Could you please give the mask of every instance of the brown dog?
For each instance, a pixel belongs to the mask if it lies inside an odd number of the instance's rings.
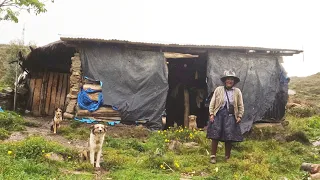
[[[197,116],[193,115],[190,115],[188,116],[189,120],[189,129],[191,130],[195,130],[197,127],[197,123],[196,122]]]
[[[60,122],[61,123],[63,119],[63,115],[62,110],[61,108],[56,108],[55,111],[55,116],[54,116],[51,128],[51,132],[52,130],[55,135],[57,131],[57,130],[60,126]]]

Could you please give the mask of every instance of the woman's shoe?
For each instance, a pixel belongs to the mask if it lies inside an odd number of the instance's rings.
[[[210,158],[210,163],[215,164],[216,164],[216,156],[215,155],[211,155]]]

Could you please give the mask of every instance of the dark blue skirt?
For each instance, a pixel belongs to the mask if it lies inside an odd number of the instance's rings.
[[[221,141],[225,142],[226,141],[239,142],[243,141],[243,137],[241,131],[239,123],[236,123],[236,120],[234,115],[229,115],[226,107],[223,107],[225,108],[219,110],[216,115],[213,123],[209,121],[208,127],[207,130],[207,138]]]

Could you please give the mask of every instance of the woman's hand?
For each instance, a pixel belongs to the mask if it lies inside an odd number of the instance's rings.
[[[210,116],[210,122],[214,122],[214,115],[212,113]]]
[[[237,116],[236,123],[240,123],[241,119],[242,118],[238,117]]]

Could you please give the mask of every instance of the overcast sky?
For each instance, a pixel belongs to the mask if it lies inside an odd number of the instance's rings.
[[[159,1],[151,0],[92,0],[88,1],[82,0],[55,0],[55,2],[47,4],[47,13],[37,16],[22,12],[18,24],[10,22],[0,22],[0,43],[7,43],[15,39],[21,39],[23,26],[25,26],[25,43],[32,42],[40,46],[58,40],[60,36],[74,36],[108,38],[137,41],[149,41],[169,43],[178,43],[224,45],[255,46],[260,46],[274,48],[285,48],[304,49],[304,62],[302,54],[286,58],[284,65],[290,76],[306,76],[320,72],[319,56],[317,52],[320,39],[320,29],[318,25],[320,16],[319,3],[315,0],[303,1],[287,0],[267,0],[263,1],[249,0],[220,1],[212,0],[163,0]]]

